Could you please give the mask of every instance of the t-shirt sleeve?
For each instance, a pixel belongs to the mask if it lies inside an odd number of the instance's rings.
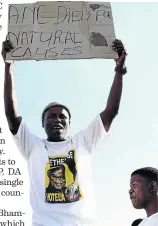
[[[13,137],[18,148],[24,158],[27,159],[29,158],[31,151],[32,150],[34,145],[36,141],[36,136],[32,135],[26,125],[24,121],[22,120],[19,127],[18,131],[16,135],[13,135]]]
[[[105,129],[102,121],[100,115],[97,115],[97,116],[91,123],[88,127],[88,128],[84,130],[84,135],[85,141],[87,145],[88,149],[90,152],[94,149],[95,149],[97,144],[107,135],[107,133]]]

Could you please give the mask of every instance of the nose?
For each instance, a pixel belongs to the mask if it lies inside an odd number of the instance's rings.
[[[56,181],[56,182],[60,182],[60,180],[57,176]]]
[[[56,122],[61,122],[61,119],[58,117],[57,117],[53,120]]]
[[[129,193],[129,195],[132,195],[134,191],[132,190],[134,189],[130,188]]]

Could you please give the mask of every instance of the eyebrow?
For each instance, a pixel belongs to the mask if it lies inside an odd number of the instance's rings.
[[[131,187],[134,183],[135,184],[140,183],[136,181],[132,181],[130,184]]]

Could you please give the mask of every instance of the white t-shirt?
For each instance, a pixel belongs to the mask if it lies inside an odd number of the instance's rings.
[[[91,165],[91,152],[96,146],[99,140],[105,136],[106,132],[101,119],[99,114],[94,121],[90,124],[88,128],[78,133],[73,137],[61,142],[49,142],[46,140],[41,139],[31,134],[22,119],[18,132],[14,137],[19,150],[26,160],[27,160],[30,180],[30,201],[33,212],[33,217],[32,222],[35,224],[45,226],[88,226],[92,224],[96,209],[95,200],[93,189]]]
[[[147,218],[143,219],[143,221],[138,225],[141,226],[158,226],[158,213],[157,213],[155,214],[154,214]]]

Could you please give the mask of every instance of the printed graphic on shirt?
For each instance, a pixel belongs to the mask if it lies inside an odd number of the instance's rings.
[[[45,170],[45,190],[46,188],[45,195],[45,201],[48,203],[69,203],[73,202],[78,201],[83,198],[78,184],[77,175],[77,168],[75,155],[75,151],[74,149],[69,151],[67,156],[55,156],[53,157],[49,156],[49,163],[47,163]]]

